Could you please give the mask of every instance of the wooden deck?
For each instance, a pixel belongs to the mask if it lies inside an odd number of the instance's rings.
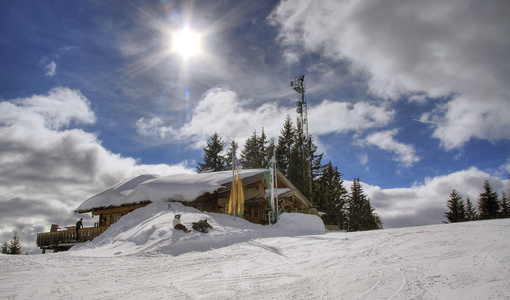
[[[77,240],[76,236],[76,232],[74,228],[66,230],[51,232],[41,233],[37,234],[37,245],[42,251],[44,254],[47,249],[52,250],[55,252],[68,250],[78,243],[81,243],[92,240],[103,232],[108,228],[106,225],[101,227],[83,228],[79,230],[79,236]]]

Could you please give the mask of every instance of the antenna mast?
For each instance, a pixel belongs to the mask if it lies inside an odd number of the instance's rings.
[[[308,140],[308,128],[307,111],[307,107],[305,95],[304,73],[303,75],[297,76],[294,80],[290,82],[290,86],[299,94],[301,95],[301,101],[296,102],[296,110],[299,115],[299,119],[301,128],[301,134],[304,142]]]
[[[301,144],[303,156],[303,161],[309,161],[309,165],[308,163],[303,164],[303,174],[306,179],[307,175],[309,179],[309,185],[308,187],[310,195],[310,199],[312,199],[312,175],[311,166],[312,162],[310,159],[310,137],[308,133],[307,105],[305,95],[305,87],[304,80],[305,74],[297,76],[294,80],[290,82],[290,86],[299,94],[301,95],[301,101],[296,101],[296,110],[299,115],[298,120],[300,128],[300,134]]]

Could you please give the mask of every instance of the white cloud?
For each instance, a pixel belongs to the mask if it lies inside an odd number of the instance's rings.
[[[369,159],[367,154],[362,154],[358,155],[358,157],[359,160],[361,165],[365,166],[365,172],[369,172],[370,170],[370,166],[369,168],[368,163]]]
[[[441,140],[443,147],[447,149],[452,149],[463,145],[472,138],[482,139],[486,139],[492,142],[502,139],[510,139],[510,117],[510,99],[503,99],[499,102],[491,101],[482,101],[478,98],[459,96],[431,114],[424,114],[421,120],[428,121],[437,123],[433,136]]]
[[[434,110],[435,121],[446,125],[437,127],[434,136],[442,141],[444,147],[450,149],[461,146],[471,138],[494,140],[509,139],[510,118],[500,117],[510,113],[509,92],[510,67],[508,63],[510,22],[506,12],[510,11],[510,1],[479,2],[458,0],[446,1],[439,0],[414,2],[395,0],[371,1],[367,0],[345,1],[326,0],[317,2],[312,0],[283,1],[268,18],[271,23],[279,28],[278,39],[285,48],[284,52],[299,55],[304,52],[315,52],[333,59],[349,61],[352,71],[366,74],[370,90],[376,95],[398,100],[401,96],[410,96],[414,102],[416,93],[428,98],[445,97],[450,100],[441,110]]]
[[[78,91],[65,88],[56,88],[49,92],[49,96],[35,95],[29,98],[17,99],[10,102],[4,102],[0,103],[2,109],[0,111],[0,124],[6,125],[9,124],[21,124],[36,128],[41,127],[53,130],[69,127],[72,123],[81,124],[92,124],[95,120],[95,115],[90,109],[90,102]]]
[[[56,68],[57,66],[55,62],[53,61],[48,64],[47,63],[46,68],[45,66],[47,72],[46,75],[52,77],[54,76],[56,72]]]
[[[366,137],[364,141],[360,142],[363,144],[373,145],[383,150],[391,152],[395,154],[394,160],[403,164],[404,166],[409,167],[421,160],[416,154],[413,146],[409,145],[399,142],[395,141],[394,137],[398,132],[398,130],[394,129],[385,131],[373,133]]]
[[[121,180],[144,173],[153,173],[162,175],[194,172],[184,163],[172,166],[164,165],[141,165],[135,159],[118,155],[109,151],[103,147],[95,134],[84,131],[76,126],[95,122],[95,115],[90,106],[90,102],[78,91],[65,88],[56,88],[47,95],[37,95],[27,98],[0,102],[0,218],[2,222],[0,233],[1,240],[10,240],[14,232],[23,233],[22,244],[34,245],[36,231],[46,227],[53,223],[65,226],[75,223],[69,219],[74,209],[87,198]]]
[[[165,140],[183,139],[193,142],[195,148],[202,148],[205,142],[215,131],[228,141],[234,139],[242,146],[245,140],[251,136],[256,129],[259,135],[262,126],[268,138],[278,137],[287,115],[296,117],[295,107],[282,107],[273,102],[267,102],[255,108],[250,100],[240,99],[235,92],[224,88],[213,88],[205,93],[197,105],[192,111],[190,120],[180,128],[174,128],[158,117],[148,119],[142,118],[137,121],[137,132],[143,135]],[[395,112],[383,105],[375,105],[362,101],[355,104],[344,102],[337,102],[330,100],[325,100],[321,103],[308,110],[308,116],[310,127],[310,133],[318,136],[333,133],[343,133],[351,131],[359,132],[371,128],[384,126],[392,120]]]
[[[266,103],[256,107],[252,107],[250,100],[239,99],[236,93],[224,88],[213,88],[205,93],[197,105],[192,111],[190,120],[180,128],[174,128],[166,123],[158,117],[150,119],[141,118],[137,122],[137,130],[140,134],[168,140],[177,139],[184,139],[191,143],[194,147],[199,148],[203,147],[205,142],[213,133],[217,132],[227,141],[234,139],[242,146],[245,140],[252,135],[255,129],[259,135],[263,126],[268,138],[277,137],[287,115],[288,114],[294,114],[293,110],[286,108],[279,107],[274,103]]]
[[[423,104],[427,102],[427,97],[425,95],[421,94],[416,94],[408,97],[408,99],[411,103],[412,102],[420,104]]]
[[[314,134],[342,133],[350,131],[361,131],[369,128],[380,127],[386,125],[392,120],[395,113],[394,111],[384,106],[379,106],[373,105],[367,102],[359,102],[355,104],[344,102],[336,102],[329,100],[324,100],[323,102],[309,110],[309,118],[310,128],[313,128],[311,133]]]
[[[170,126],[166,126],[161,118],[157,117],[151,118],[153,119],[148,119],[142,118],[137,121],[136,125],[138,133],[142,135],[151,136],[157,137],[161,139],[171,138],[175,138],[175,133],[174,129]]]
[[[488,180],[495,191],[501,191],[506,185],[507,180],[502,180],[476,168],[472,168],[433,178],[426,178],[424,183],[415,185],[409,188],[403,188],[385,189],[367,184],[363,184],[366,194],[370,197],[372,206],[376,208],[376,212],[381,216],[386,228],[416,225],[437,224],[446,220],[442,214],[447,211],[446,203],[453,188],[462,195],[465,201],[468,196],[472,203],[476,205],[478,201],[479,194],[483,192],[483,185],[485,180]]]

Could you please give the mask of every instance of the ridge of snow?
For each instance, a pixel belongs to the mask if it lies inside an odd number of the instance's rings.
[[[106,257],[110,256],[142,254],[146,255],[159,254],[179,255],[191,251],[206,251],[248,241],[253,239],[269,237],[311,235],[326,233],[325,227],[319,216],[297,213],[285,213],[281,215],[278,222],[274,225],[261,225],[251,223],[241,218],[223,214],[203,212],[191,207],[187,207],[177,202],[156,202],[136,210],[124,216],[94,240],[74,246],[70,251],[76,256],[97,256]],[[188,234],[172,229],[172,222],[175,214],[174,209],[181,215],[181,221],[188,229],[192,229],[192,223],[205,218],[214,227],[207,233],[202,233],[193,230]]]

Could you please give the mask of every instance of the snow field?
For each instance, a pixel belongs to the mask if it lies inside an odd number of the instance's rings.
[[[510,220],[508,219],[348,233],[343,232],[309,233],[321,228],[312,216],[289,214],[287,222],[282,218],[277,226],[260,226],[227,216],[198,212],[192,209],[179,208],[183,223],[189,227],[196,218],[207,218],[214,228],[210,234],[176,232],[168,228],[174,213],[151,205],[123,218],[97,239],[68,252],[42,255],[16,256],[0,255],[0,264],[2,268],[0,294],[5,299],[229,299],[429,299],[510,299]],[[291,223],[300,224],[299,228],[292,227]]]

